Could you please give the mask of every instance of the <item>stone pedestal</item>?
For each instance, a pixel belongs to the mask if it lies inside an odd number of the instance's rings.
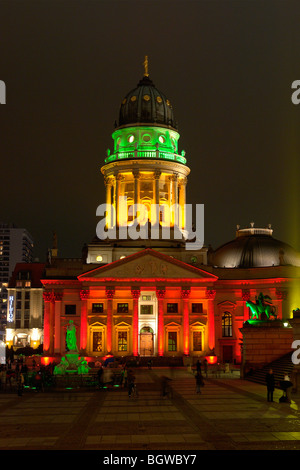
[[[268,320],[264,321],[258,320],[252,320],[244,323],[243,328],[240,329],[243,337],[243,346],[242,361],[241,376],[244,377],[244,375],[252,369],[254,370],[260,368],[292,351],[293,333],[293,328],[289,327],[284,327],[282,320]]]
[[[68,373],[76,372],[77,374],[79,363],[80,363],[79,356],[78,352],[73,352],[71,351],[65,354],[66,358],[69,364],[66,370],[67,374]]]
[[[300,348],[299,347],[298,345],[294,345],[296,346],[295,350],[295,355],[294,359],[292,354],[292,360],[294,364],[293,371],[293,373],[291,379],[293,383],[293,391],[297,393],[298,392],[300,392],[300,362],[298,365],[297,362],[299,361],[300,357],[300,351],[297,355],[296,350]],[[289,323],[291,326],[293,330],[293,342],[298,341],[300,345],[300,310],[298,309],[293,311],[293,318],[289,319]],[[291,348],[292,350],[292,345]]]

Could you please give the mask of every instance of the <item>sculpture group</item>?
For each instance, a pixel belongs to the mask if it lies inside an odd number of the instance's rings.
[[[71,319],[67,325],[66,332],[66,356],[61,357],[61,362],[55,366],[54,371],[54,375],[64,375],[70,373],[87,374],[90,368],[88,366],[87,362],[84,358],[80,358],[78,352],[77,342],[76,335],[76,328]]]
[[[270,297],[266,295],[263,295],[263,293],[260,293],[258,297],[256,297],[256,301],[255,303],[251,301],[246,301],[246,306],[250,308],[251,312],[251,319],[252,319],[256,318],[257,320],[262,319],[262,315],[265,315],[268,320],[272,316],[276,318],[277,317],[276,312],[276,308],[273,304],[272,306],[272,301]]]

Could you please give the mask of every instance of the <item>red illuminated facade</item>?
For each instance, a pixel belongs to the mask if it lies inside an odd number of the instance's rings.
[[[290,318],[293,305],[293,293],[299,281],[299,257],[292,249],[273,239],[271,229],[256,229],[252,226],[248,231],[238,230],[236,239],[212,253],[204,245],[200,250],[186,251],[184,242],[176,240],[130,240],[102,241],[96,238],[87,246],[83,260],[65,260],[55,255],[46,267],[42,283],[44,287],[44,355],[48,358],[58,358],[66,353],[65,334],[69,320],[73,320],[77,333],[77,343],[80,354],[94,360],[109,354],[119,357],[131,356],[162,357],[207,357],[209,362],[240,362],[242,336],[240,330],[251,315],[245,301],[254,301],[261,292],[272,300],[278,319]],[[138,86],[122,102],[119,126],[114,133],[115,143],[114,151],[107,159],[101,170],[105,181],[107,203],[114,203],[117,210],[119,196],[127,196],[129,212],[112,214],[108,225],[119,228],[130,220],[131,204],[140,202],[145,204],[160,203],[166,209],[175,201],[184,211],[188,169],[184,157],[178,154],[177,141],[179,137],[170,103],[154,86],[146,75]],[[185,212],[180,222],[184,226]],[[149,146],[157,139],[154,149]]]
[[[130,356],[209,357],[210,361],[234,362],[239,363],[241,359],[241,336],[240,329],[249,318],[249,309],[246,305],[246,300],[254,300],[262,292],[271,297],[279,318],[282,318],[282,312],[289,311],[288,297],[291,281],[282,274],[290,268],[277,267],[267,268],[262,271],[256,268],[252,269],[253,278],[241,276],[247,271],[239,268],[234,271],[234,279],[230,279],[233,273],[231,270],[206,266],[201,268],[187,264],[151,249],[144,249],[123,259],[82,272],[73,278],[53,279],[50,272],[56,270],[61,260],[56,260],[45,270],[49,277],[42,280],[44,287],[44,352],[46,356],[53,357],[63,355],[65,351],[65,333],[68,322],[72,318],[77,330],[77,343],[80,347],[80,353],[95,360],[108,354],[121,357]]]

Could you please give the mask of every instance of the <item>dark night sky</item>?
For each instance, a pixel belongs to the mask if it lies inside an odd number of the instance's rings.
[[[1,107],[1,220],[27,228],[34,237],[37,255],[43,262],[47,249],[51,246],[53,230],[57,231],[60,256],[79,257],[83,244],[94,238],[97,221],[95,208],[106,200],[101,169],[107,148],[112,148],[111,136],[122,98],[142,79],[144,54],[149,56],[150,77],[156,85],[171,101],[179,124],[180,150],[184,149],[191,170],[187,190],[189,204],[205,203],[205,243],[216,247],[234,238],[236,225],[247,226],[253,220],[258,227],[272,223],[274,237],[300,248],[299,202],[300,198],[299,161],[300,144],[299,139],[300,107],[291,103],[291,83],[300,78],[300,1],[275,1],[154,0],[124,1],[108,0],[56,1],[9,0],[0,2],[0,79],[6,82],[8,103]]]

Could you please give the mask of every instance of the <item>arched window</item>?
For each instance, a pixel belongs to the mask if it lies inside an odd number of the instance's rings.
[[[225,337],[232,337],[232,314],[231,316],[230,312],[226,311],[222,317],[222,336]]]

